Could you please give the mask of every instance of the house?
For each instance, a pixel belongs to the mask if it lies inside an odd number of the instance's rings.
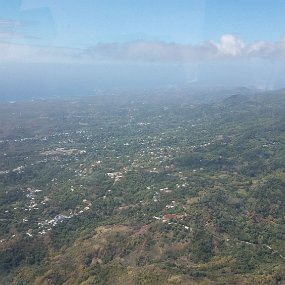
[[[175,214],[167,214],[163,216],[163,220],[166,221],[168,221],[172,219],[176,219],[177,217],[177,215]]]

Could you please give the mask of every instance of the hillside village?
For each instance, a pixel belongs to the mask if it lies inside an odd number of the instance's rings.
[[[112,276],[133,284],[217,284],[226,284],[235,275],[236,284],[282,284],[277,279],[283,280],[285,248],[283,239],[285,231],[284,224],[284,157],[283,110],[285,103],[283,93],[268,105],[266,96],[260,94],[259,103],[248,105],[246,100],[231,106],[228,100],[212,104],[192,103],[186,97],[177,102],[168,100],[153,102],[148,98],[122,102],[114,100],[107,101],[104,106],[99,105],[95,97],[76,102],[67,100],[60,103],[52,101],[9,104],[0,110],[1,121],[0,144],[1,229],[0,240],[2,275],[7,285],[19,278],[26,281],[22,284],[60,284],[68,272],[70,280],[85,280],[83,284],[96,284],[95,275],[104,272],[106,284],[112,284]],[[66,268],[64,264],[69,255],[76,261],[79,267]],[[271,117],[271,108],[276,116]]]

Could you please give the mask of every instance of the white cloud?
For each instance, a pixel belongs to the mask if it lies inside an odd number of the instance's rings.
[[[235,56],[241,55],[242,54],[245,47],[245,43],[237,37],[232,35],[224,35],[220,37],[220,42],[216,43],[213,43],[213,44],[217,49],[218,55]]]
[[[139,41],[122,44],[98,44],[88,49],[83,53],[83,57],[93,58],[95,60],[116,60],[151,62],[179,62],[184,63],[215,59],[233,58],[265,58],[272,59],[276,58],[281,59],[281,58],[285,59],[285,39],[275,43],[262,41],[249,44],[244,43],[241,39],[233,35],[222,35],[218,42],[210,41],[197,45],[185,45],[174,43]]]
[[[35,51],[34,49],[27,45],[18,45],[6,43],[1,43],[0,46],[0,62],[7,61],[18,61],[25,58],[29,57],[33,55]]]
[[[276,58],[281,59],[281,58],[285,59],[285,38],[277,42],[267,42],[261,41],[253,43],[247,47],[246,52],[246,53],[248,57],[267,58]]]
[[[0,43],[0,62],[70,62],[89,63],[91,64],[105,62],[155,62],[160,63],[164,62],[185,63],[197,62],[211,60],[216,60],[228,58],[233,59],[248,58],[277,59],[285,59],[285,39],[275,42],[266,42],[262,41],[249,44],[244,43],[241,39],[233,35],[222,35],[218,42],[210,41],[195,45],[186,45],[175,43],[168,43],[156,41],[136,41],[123,44],[111,43],[99,44],[84,50],[49,47],[38,47],[27,45],[18,45],[6,43]]]
[[[75,49],[58,48],[46,47],[39,47],[28,45],[21,45],[10,43],[0,43],[0,63],[6,63],[10,62],[21,63],[29,62],[34,63],[39,62],[43,62],[60,63],[76,61],[77,56],[78,58],[79,51]]]
[[[183,45],[175,43],[154,42],[144,41],[137,41],[124,44],[99,44],[93,47],[86,50],[82,55],[83,58],[87,57],[92,58],[96,60],[122,60],[129,61],[166,62],[164,61],[173,62],[185,62],[207,59],[211,57],[215,52],[215,48],[211,45],[207,44],[194,46],[190,45]]]

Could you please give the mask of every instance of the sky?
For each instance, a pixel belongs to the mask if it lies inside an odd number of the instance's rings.
[[[61,95],[68,92],[92,94],[98,90],[112,88],[140,88],[174,86],[249,86],[270,89],[285,87],[283,76],[285,69],[285,0],[100,0],[0,0],[0,92],[0,96],[12,94],[29,93],[35,94],[39,92],[57,94]]]

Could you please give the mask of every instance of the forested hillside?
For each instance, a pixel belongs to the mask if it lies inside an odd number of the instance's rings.
[[[184,94],[94,97],[75,99],[40,100],[0,105],[0,284],[36,285],[147,284],[157,285],[162,284],[285,284],[285,91],[249,93],[240,90],[236,93],[223,94],[216,100],[200,100]]]

